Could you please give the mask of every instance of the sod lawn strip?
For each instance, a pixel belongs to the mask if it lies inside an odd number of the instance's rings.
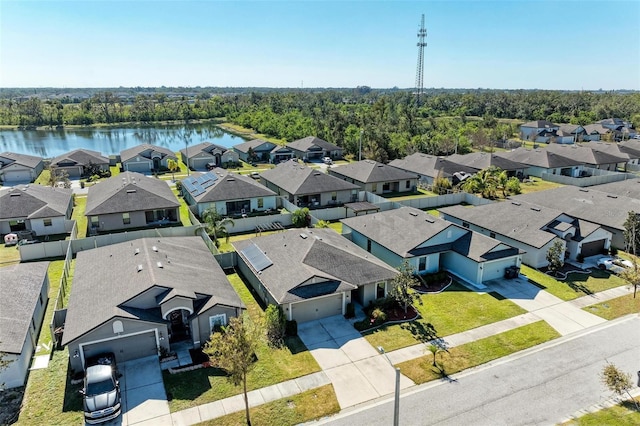
[[[637,295],[635,299],[632,294],[631,294],[620,297],[596,304],[584,307],[583,310],[601,317],[607,320],[611,320],[630,314],[636,314],[640,313],[640,295]]]

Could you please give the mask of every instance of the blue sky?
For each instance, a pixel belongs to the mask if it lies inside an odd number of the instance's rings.
[[[406,1],[324,0],[286,1],[211,0],[199,1],[115,1],[0,0],[0,87],[237,86],[294,87],[414,87],[417,61],[417,31],[424,12],[428,34],[425,52],[425,87],[447,88],[560,89],[584,90],[640,89],[640,1]]]

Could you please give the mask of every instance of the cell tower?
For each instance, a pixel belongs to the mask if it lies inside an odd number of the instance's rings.
[[[422,15],[421,22],[421,26],[417,33],[418,41],[417,45],[418,49],[418,56],[416,74],[416,80],[415,84],[417,105],[419,106],[421,102],[421,98],[423,94],[424,90],[424,85],[423,81],[424,75],[424,49],[427,44],[426,41],[427,31],[425,27],[425,18],[423,13]]]

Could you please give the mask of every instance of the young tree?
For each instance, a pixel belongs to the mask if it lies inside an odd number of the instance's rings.
[[[204,226],[207,231],[207,233],[213,237],[216,247],[219,247],[218,237],[225,237],[225,240],[228,241],[229,235],[227,228],[228,225],[234,226],[235,224],[233,220],[229,218],[224,218],[219,214],[215,208],[209,208],[202,212],[202,217],[205,222]]]
[[[294,226],[299,228],[308,227],[311,219],[309,213],[309,209],[305,207],[292,212],[292,221]]]
[[[436,357],[438,353],[444,352],[444,349],[438,345],[434,343],[431,343],[428,347],[427,345],[427,350],[432,354],[433,358],[433,360],[432,364],[435,368],[436,364]]]
[[[634,403],[637,410],[640,411],[640,406],[630,393],[630,391],[633,387],[632,379],[630,374],[626,373],[619,369],[613,364],[608,363],[601,373],[601,379],[604,385],[612,392],[621,397],[626,393]]]
[[[264,324],[267,341],[271,347],[281,347],[284,343],[286,324],[286,319],[280,307],[270,304],[265,311]]]
[[[391,285],[390,297],[397,301],[397,302],[403,306],[406,315],[408,307],[413,301],[420,301],[420,295],[413,290],[413,287],[417,287],[419,283],[414,274],[414,270],[406,259],[402,263],[398,268],[400,273],[392,280]]]
[[[177,161],[172,159],[169,159],[167,162],[167,167],[172,173],[172,180],[175,181],[175,171],[179,170],[179,165]]]
[[[630,211],[626,220],[623,225],[624,227],[624,232],[623,234],[627,252],[632,254],[635,256],[640,249],[640,215],[633,211]]]
[[[620,273],[620,277],[629,283],[633,287],[634,293],[634,298],[636,298],[637,291],[640,286],[640,266],[635,256],[632,260],[633,266],[630,268],[626,268]]]
[[[329,228],[329,222],[324,220],[320,220],[315,224],[315,228]]]
[[[564,244],[559,240],[557,238],[549,249],[546,255],[546,259],[549,263],[548,267],[551,272],[555,275],[564,265]]]
[[[516,177],[512,177],[507,181],[506,185],[506,189],[509,194],[520,194],[521,192],[521,187],[519,179]]]
[[[249,320],[241,318],[233,317],[227,326],[222,328],[221,332],[212,334],[203,351],[209,358],[211,363],[225,371],[227,373],[229,381],[236,386],[242,384],[243,388],[245,407],[247,425],[251,425],[247,392],[247,375],[255,365],[255,353],[257,349],[259,338],[258,331]]]

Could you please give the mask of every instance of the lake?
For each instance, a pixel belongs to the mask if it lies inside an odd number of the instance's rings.
[[[0,130],[0,153],[5,151],[38,156],[45,158],[52,158],[73,150],[83,148],[97,151],[107,156],[119,154],[122,150],[146,143],[168,148],[174,152],[185,148],[185,140],[191,146],[207,141],[222,146],[229,147],[245,142],[243,138],[228,133],[211,123],[200,123],[187,125],[158,125],[133,127],[44,130]]]

